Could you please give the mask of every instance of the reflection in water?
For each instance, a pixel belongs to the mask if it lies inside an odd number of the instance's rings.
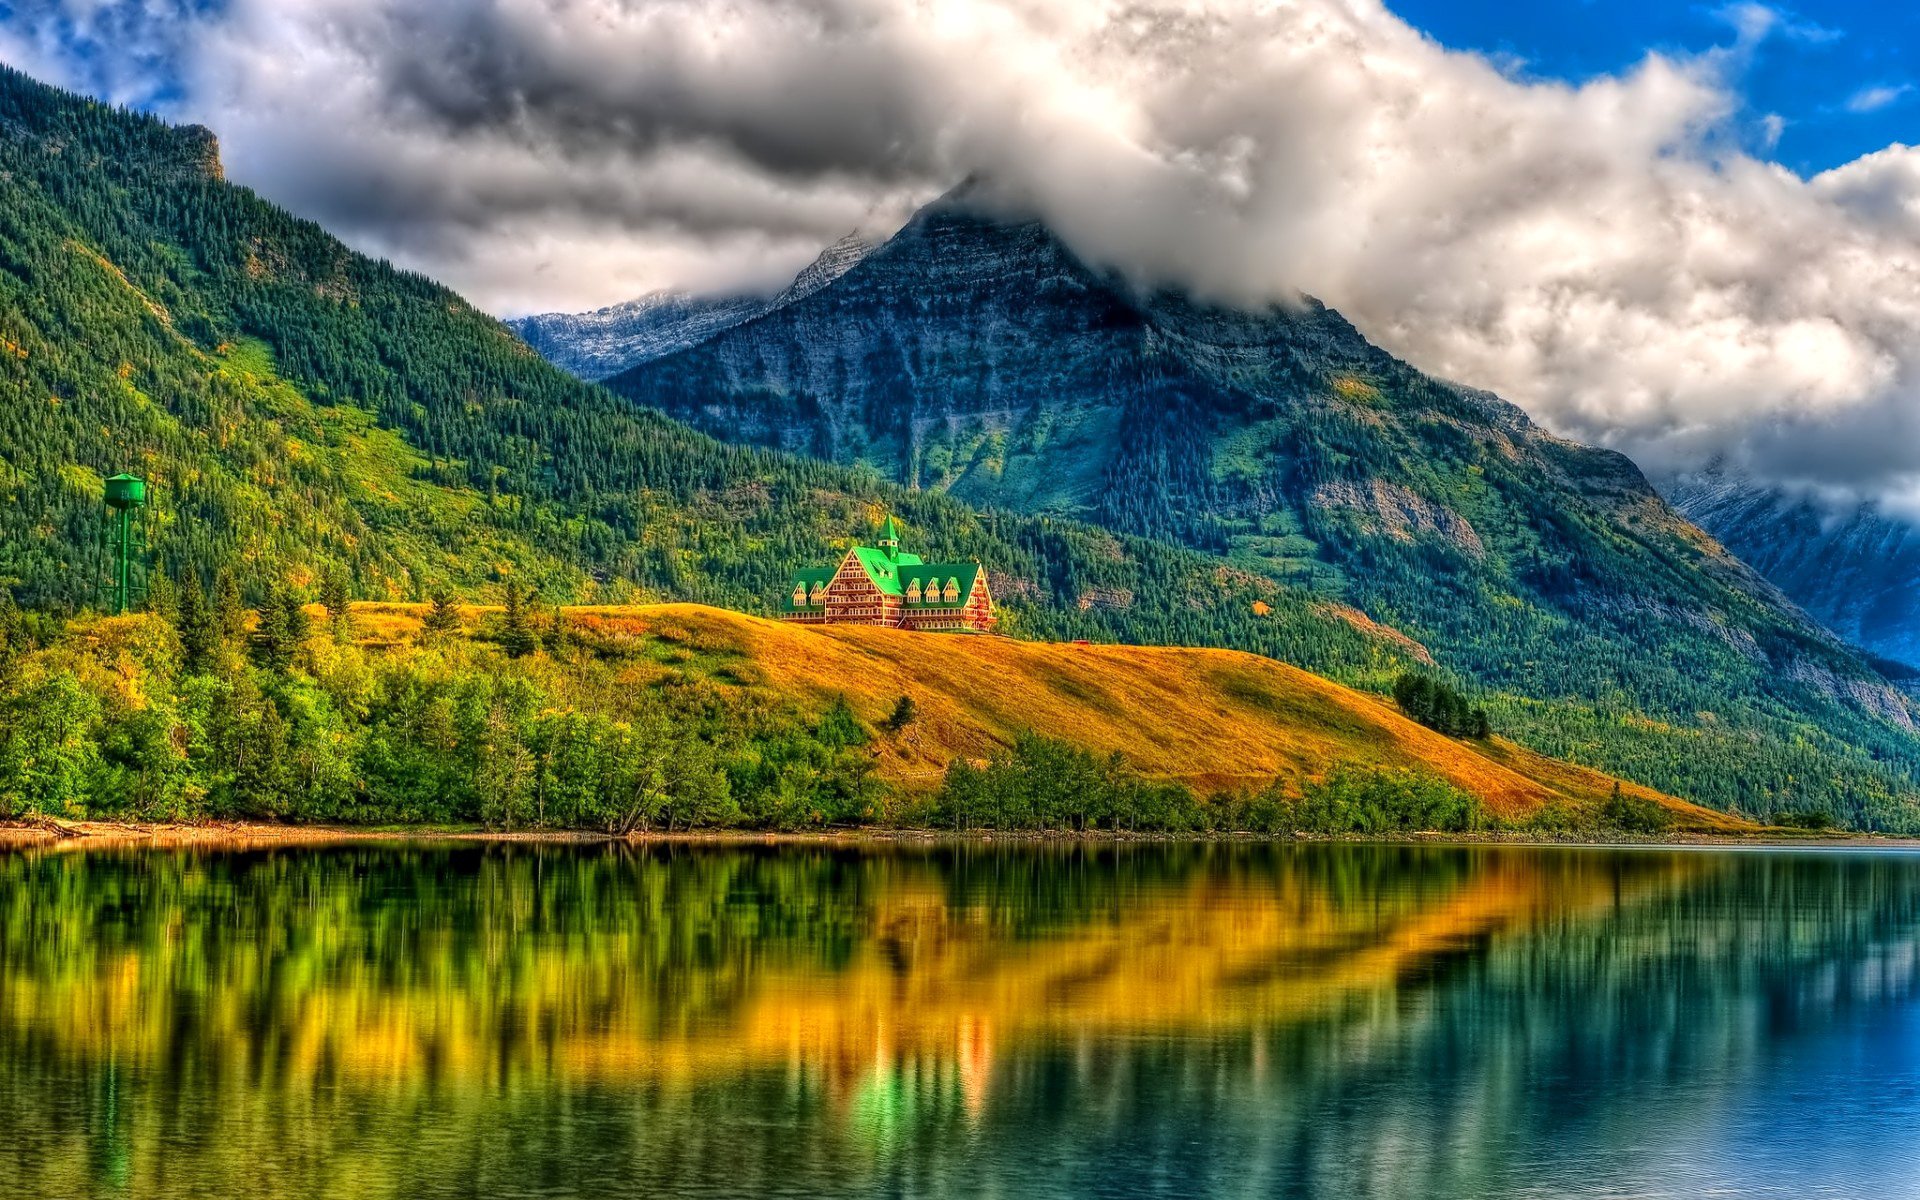
[[[47,1195],[1049,1194],[1460,1195],[1917,1194],[1920,856],[1308,845],[899,850],[360,846],[239,853],[20,854],[0,862],[0,1193]]]

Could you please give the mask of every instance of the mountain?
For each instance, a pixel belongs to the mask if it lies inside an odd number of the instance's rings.
[[[1731,804],[1760,761],[1731,753],[1728,729],[1761,726],[1790,739],[1799,712],[1845,710],[1853,720],[1910,739],[1915,709],[1885,677],[1662,500],[1627,458],[1554,437],[1497,397],[1429,378],[1370,344],[1340,315],[1311,300],[1252,313],[1223,310],[1174,292],[1143,292],[1082,262],[1042,223],[995,213],[966,193],[939,200],[828,287],[604,382],[611,389],[724,438],[870,468],[895,481],[990,508],[1083,521],[1204,551],[1241,571],[1302,588],[1409,636],[1439,663],[1493,694],[1497,718],[1537,749],[1587,755],[1597,764]],[[1785,796],[1808,783],[1778,775],[1763,790]]]
[[[151,480],[150,555],[174,575],[233,572],[251,600],[344,573],[360,598],[416,599],[439,586],[489,596],[515,578],[551,601],[689,600],[762,613],[794,568],[831,561],[893,511],[925,554],[987,563],[1007,630],[1029,638],[1242,648],[1378,691],[1416,664],[1471,687],[1515,741],[1693,800],[1754,813],[1822,806],[1863,824],[1920,828],[1920,743],[1906,697],[1661,503],[1627,461],[1550,438],[1492,398],[1422,379],[1316,306],[1243,317],[1166,296],[1143,298],[1073,260],[1044,230],[937,208],[827,284],[619,379],[625,389],[696,417],[709,398],[769,401],[779,421],[854,467],[721,442],[561,371],[442,285],[373,260],[223,178],[213,135],[92,103],[0,68],[0,586],[30,608],[96,604],[102,572],[102,477],[130,468]],[[916,440],[888,451],[891,410],[905,405]]]
[[[1920,666],[1920,529],[1867,503],[1836,515],[1807,498],[1796,498],[1714,467],[1661,482],[1662,493],[1682,512],[1701,525],[1830,630],[1892,662],[1888,668],[1909,676]]]
[[[597,380],[691,346],[821,288],[858,263],[875,243],[855,233],[831,245],[783,291],[771,296],[743,295],[698,296],[684,291],[664,291],[583,314],[549,313],[508,320],[507,326],[554,364],[585,380]]]
[[[153,503],[144,520],[152,558],[173,573],[233,571],[252,599],[283,583],[312,594],[323,575],[345,572],[362,597],[418,597],[439,586],[488,592],[517,577],[551,600],[664,596],[763,611],[797,565],[827,560],[893,510],[932,555],[991,563],[1010,626],[1039,636],[1234,644],[1339,671],[1365,672],[1398,655],[1392,635],[1187,550],[1073,525],[978,515],[953,499],[892,489],[866,473],[721,444],[557,371],[504,327],[437,283],[356,254],[323,230],[224,180],[213,135],[97,104],[0,67],[0,584],[26,606],[67,609],[98,602],[103,577],[101,479],[130,468],[150,480]],[[1125,609],[1089,598],[1126,595]]]

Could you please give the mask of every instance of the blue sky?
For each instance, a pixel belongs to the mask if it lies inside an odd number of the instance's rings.
[[[1750,152],[1778,161],[1803,174],[1815,174],[1896,142],[1913,144],[1920,136],[1920,4],[1837,0],[1793,9],[1774,7],[1781,31],[1756,44],[1738,81],[1752,114]],[[1472,50],[1521,62],[1525,76],[1577,82],[1626,69],[1652,51],[1691,55],[1728,43],[1740,11],[1732,6],[1619,0],[1388,0],[1394,11],[1450,48]],[[1777,145],[1767,152],[1762,118],[1770,112],[1785,118]]]

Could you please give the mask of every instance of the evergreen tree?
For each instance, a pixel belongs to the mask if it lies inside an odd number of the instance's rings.
[[[230,569],[224,566],[216,573],[212,606],[214,626],[220,638],[229,644],[238,645],[245,639],[247,632],[246,609],[236,577]]]
[[[557,659],[564,659],[569,645],[569,634],[564,614],[561,605],[555,604],[552,609],[544,637],[545,646],[549,654]]]
[[[264,666],[279,673],[290,669],[300,648],[311,633],[311,620],[299,598],[290,590],[273,589],[259,610],[253,640],[257,659]]]
[[[171,576],[162,564],[156,564],[150,578],[143,604],[143,610],[171,620],[175,615],[178,603],[177,589]]]
[[[504,631],[501,644],[509,656],[517,658],[533,653],[538,644],[527,613],[527,600],[517,579],[509,579],[506,588],[504,608]]]
[[[885,725],[889,732],[898,733],[906,728],[916,717],[916,707],[911,697],[903,694],[886,720]]]
[[[331,633],[336,641],[345,642],[352,638],[352,621],[350,607],[349,579],[344,569],[336,567],[329,570],[324,577],[321,600],[327,613]]]
[[[10,589],[0,586],[0,680],[4,680],[9,673],[12,665],[27,648],[22,616]]]
[[[422,629],[428,640],[437,640],[460,630],[461,621],[452,593],[443,588],[435,591],[431,599],[431,606],[422,619]]]
[[[287,626],[287,609],[276,592],[269,594],[266,600],[257,611],[252,641],[255,658],[263,666],[273,670],[284,670],[291,665],[293,656],[292,643]]]
[[[204,672],[211,667],[221,634],[217,628],[205,594],[196,575],[188,573],[177,588],[178,601],[174,622],[181,644],[183,668],[188,673]]]

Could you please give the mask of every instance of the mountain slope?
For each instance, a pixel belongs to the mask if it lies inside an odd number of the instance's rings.
[[[1675,505],[1827,627],[1848,640],[1911,670],[1920,667],[1920,530],[1867,504],[1842,514],[1829,513],[1808,500],[1792,498],[1712,468],[1663,482],[1661,491]]]
[[[834,283],[683,351],[606,380],[610,388],[726,438],[871,467],[896,480],[989,506],[1083,520],[1213,553],[1248,573],[1299,585],[1411,636],[1447,668],[1494,692],[1496,716],[1538,748],[1568,753],[1699,796],[1755,795],[1753,771],[1771,778],[1757,790],[1778,798],[1808,784],[1765,751],[1744,757],[1720,741],[1732,725],[1795,741],[1808,722],[1872,739],[1904,759],[1915,717],[1909,701],[1868,663],[1664,503],[1628,459],[1555,438],[1498,398],[1430,379],[1372,346],[1339,315],[1314,302],[1252,314],[1216,310],[1177,294],[1143,294],[1083,264],[1041,224],[995,216],[964,195],[939,201]]]

